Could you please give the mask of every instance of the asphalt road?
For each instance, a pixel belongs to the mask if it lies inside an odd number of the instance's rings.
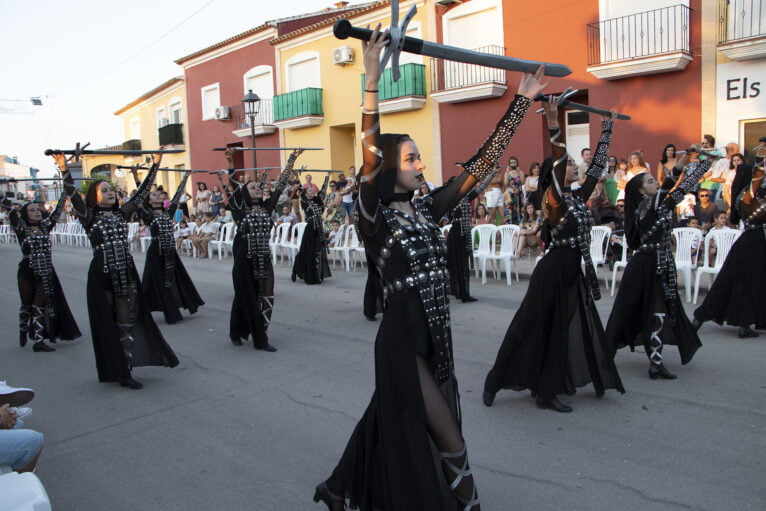
[[[181,362],[177,368],[137,368],[133,375],[146,386],[138,392],[98,382],[90,340],[85,297],[85,278],[91,250],[55,245],[53,260],[84,337],[58,346],[56,353],[35,353],[18,347],[16,265],[20,257],[17,245],[0,245],[0,321],[7,335],[0,345],[0,379],[16,386],[32,386],[37,392],[27,426],[45,433],[45,448],[37,470],[56,510],[321,510],[311,502],[314,486],[329,475],[373,392],[373,345],[377,324],[365,320],[360,311],[365,273],[339,271],[319,287],[290,282],[287,266],[277,268],[277,301],[269,335],[279,352],[271,354],[231,345],[226,336],[231,299],[230,258],[222,261],[183,259],[207,304],[195,315],[172,327],[154,315]],[[484,510],[637,510],[682,509],[731,510],[766,508],[765,479],[766,333],[759,339],[738,340],[735,329],[707,324],[700,331],[704,346],[689,365],[681,367],[675,347],[665,350],[667,366],[680,377],[674,381],[649,380],[645,355],[622,350],[616,360],[628,393],[609,392],[599,400],[588,386],[566,401],[576,408],[571,415],[539,410],[527,393],[500,392],[492,409],[481,404],[481,387],[511,318],[526,291],[531,259],[520,262],[521,282],[508,287],[504,281],[472,282],[477,304],[452,303],[456,367],[461,389],[464,433]],[[607,292],[598,305],[604,322],[613,303]],[[142,268],[143,256],[138,253],[135,262]]]

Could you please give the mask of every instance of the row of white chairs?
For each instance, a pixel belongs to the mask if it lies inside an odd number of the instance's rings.
[[[272,264],[276,265],[280,257],[282,263],[288,261],[291,266],[299,250],[307,223],[303,222],[292,224],[285,222],[275,227],[272,227],[270,242],[270,246],[272,254]]]
[[[672,231],[676,248],[674,257],[677,273],[683,274],[686,298],[687,302],[692,302],[692,287],[694,287],[693,303],[697,305],[702,275],[709,275],[711,284],[721,269],[733,245],[742,233],[740,230],[728,228],[710,230],[704,238],[701,230],[693,228],[677,228]],[[617,270],[627,267],[627,259],[628,249],[624,235],[621,240],[622,248],[622,256],[620,261],[615,262],[612,274],[611,295],[615,294]],[[715,261],[711,261],[710,249],[714,242],[716,249]],[[698,266],[700,253],[703,253],[703,264]],[[692,286],[692,272],[696,272],[696,277]]]

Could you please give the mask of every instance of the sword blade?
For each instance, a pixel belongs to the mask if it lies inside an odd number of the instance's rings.
[[[169,150],[164,150],[83,150],[78,153],[81,155],[121,155],[125,156],[140,155],[165,154],[173,154],[186,152],[182,149],[175,149]],[[55,153],[59,153],[67,155],[72,155],[77,153],[76,150],[45,149],[44,154],[49,156]]]
[[[488,54],[447,45],[429,42],[411,37],[404,37],[403,51],[442,59],[515,71],[533,73],[543,62],[532,61],[505,56]],[[343,40],[349,37],[369,41],[372,30],[352,26],[348,20],[340,19],[334,25],[333,30],[336,37]],[[571,74],[571,69],[564,64],[546,63],[545,75],[559,77]]]
[[[607,116],[612,115],[610,111],[596,107],[581,104],[567,100],[564,100],[561,105],[572,109],[585,111],[599,115]],[[631,117],[625,114],[617,113],[615,111],[615,118],[619,120],[631,120]],[[547,101],[547,97],[543,95],[539,95],[534,99],[537,101]]]
[[[423,40],[420,54],[426,56],[464,63],[533,74],[541,65],[545,63],[545,76],[562,77],[571,74],[571,69],[567,66],[562,64],[548,63],[492,54],[424,41]]]
[[[229,149],[233,149],[237,151],[248,151],[271,150],[294,150],[298,149],[309,150],[324,150],[324,148],[304,147],[305,148],[293,147],[258,147],[252,148],[234,147],[230,148],[224,147],[217,147],[212,149],[214,151],[225,151]]]

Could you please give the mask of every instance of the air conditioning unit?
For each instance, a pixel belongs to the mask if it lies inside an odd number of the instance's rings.
[[[352,63],[354,59],[354,48],[347,46],[343,46],[333,50],[333,64],[338,65],[344,65]]]
[[[220,106],[215,109],[215,119],[218,120],[229,120],[230,118],[230,114],[229,107],[227,106]]]
[[[159,127],[164,127],[168,125],[169,125],[169,119],[165,117],[161,117],[159,120]]]

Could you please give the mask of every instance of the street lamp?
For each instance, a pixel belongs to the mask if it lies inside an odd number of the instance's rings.
[[[247,114],[251,132],[251,147],[255,149],[255,118],[258,113],[261,99],[257,94],[253,93],[252,89],[249,90],[241,101],[244,106],[246,116]],[[257,151],[253,150],[253,168],[257,168]],[[254,170],[254,174],[257,181],[257,171]]]

